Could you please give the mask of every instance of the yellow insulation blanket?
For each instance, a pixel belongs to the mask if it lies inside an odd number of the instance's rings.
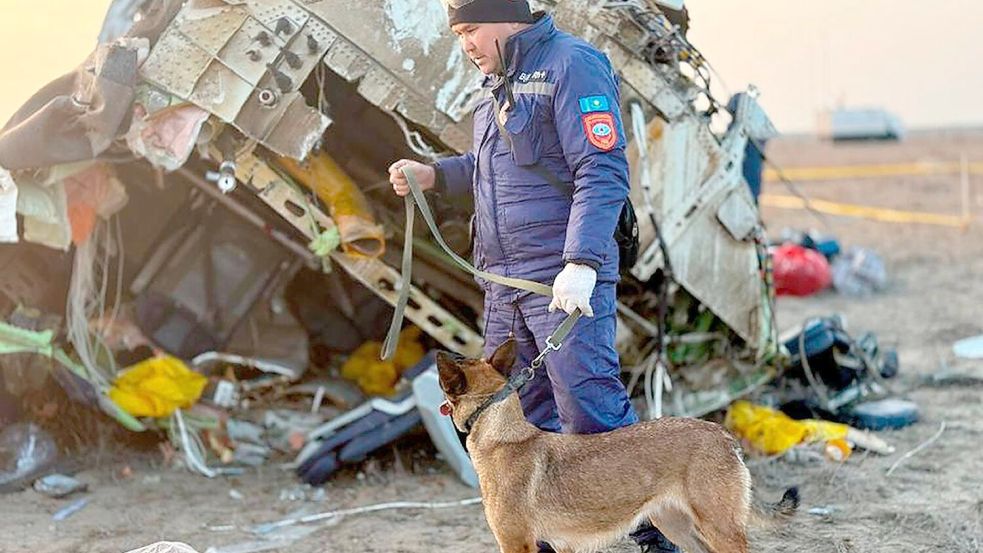
[[[137,417],[151,417],[158,418],[170,416],[176,409],[191,407],[200,397],[207,383],[206,377],[190,370],[181,360],[168,356],[153,358],[140,362],[119,375],[109,391],[109,396],[112,401],[126,412]]]
[[[850,427],[842,424],[819,420],[794,420],[781,412],[745,401],[737,401],[730,406],[725,419],[725,426],[749,444],[756,450],[769,455],[780,454],[799,444],[836,441],[836,445],[846,437]]]
[[[342,250],[346,253],[378,258],[383,253],[385,244],[383,227],[376,223],[369,203],[359,187],[332,158],[325,153],[318,153],[302,164],[290,158],[280,158],[277,163],[295,180],[314,191],[327,206],[330,214],[337,226],[340,234]]]

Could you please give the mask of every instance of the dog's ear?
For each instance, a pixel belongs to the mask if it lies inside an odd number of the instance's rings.
[[[504,376],[508,377],[514,366],[516,359],[516,341],[511,337],[498,347],[489,360],[489,363]]]
[[[449,396],[457,396],[466,393],[467,389],[467,381],[465,376],[459,365],[459,357],[449,353],[441,351],[436,354],[436,361],[441,388]]]

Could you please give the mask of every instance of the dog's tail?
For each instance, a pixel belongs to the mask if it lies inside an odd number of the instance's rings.
[[[797,487],[790,487],[784,493],[782,497],[777,503],[761,505],[752,510],[751,516],[749,522],[755,526],[771,527],[786,522],[794,515],[800,504],[800,495]]]

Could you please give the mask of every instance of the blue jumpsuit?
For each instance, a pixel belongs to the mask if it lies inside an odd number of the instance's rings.
[[[475,207],[475,266],[490,272],[550,284],[568,261],[595,267],[599,279],[591,300],[595,317],[581,319],[562,347],[547,358],[545,370],[519,392],[527,420],[545,430],[575,433],[596,433],[635,423],[637,418],[620,377],[619,359],[615,347],[618,247],[612,235],[630,187],[617,79],[606,56],[584,41],[557,30],[550,16],[542,16],[535,24],[513,36],[502,46],[515,105],[511,105],[501,76],[486,77],[485,96],[474,112],[474,144],[470,153],[437,161],[438,190],[450,196],[472,194]],[[518,346],[517,366],[527,366],[567,314],[546,312],[550,299],[479,280],[485,292],[485,346],[488,356],[513,333]],[[532,168],[537,164],[555,174],[568,188],[559,190]],[[493,96],[504,109],[503,125],[512,140],[504,140],[496,123]]]

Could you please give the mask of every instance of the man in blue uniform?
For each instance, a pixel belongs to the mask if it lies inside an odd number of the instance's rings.
[[[526,419],[543,430],[573,433],[598,433],[638,422],[621,379],[619,361],[615,346],[618,249],[613,233],[630,187],[617,79],[606,56],[585,41],[558,30],[548,14],[532,14],[526,0],[451,0],[448,9],[450,25],[471,61],[484,75],[485,97],[474,111],[474,142],[471,152],[427,165],[404,159],[390,166],[390,179],[398,196],[410,192],[401,169],[410,169],[424,188],[433,188],[447,197],[472,195],[475,208],[474,264],[487,272],[552,284],[554,297],[550,299],[481,280],[485,295],[485,334],[487,355],[512,336],[516,341],[519,366],[527,366],[566,316],[579,308],[584,314],[559,351],[549,354],[542,372],[519,392]],[[635,536],[647,552],[677,551],[656,529],[649,528]]]

